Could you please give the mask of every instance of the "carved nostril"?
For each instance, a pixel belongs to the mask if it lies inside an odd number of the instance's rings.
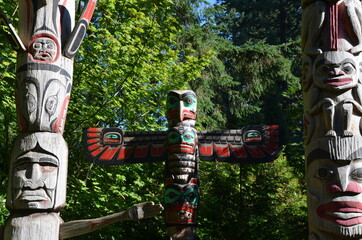
[[[362,188],[360,184],[354,182],[350,182],[352,183],[349,183],[345,191],[347,192],[358,193],[362,193]]]
[[[338,185],[334,184],[329,184],[327,187],[326,191],[330,193],[333,193],[342,192],[342,190]]]
[[[334,71],[329,71],[328,74],[328,76],[335,76],[336,75]]]
[[[345,72],[341,71],[339,71],[338,75],[345,75]]]

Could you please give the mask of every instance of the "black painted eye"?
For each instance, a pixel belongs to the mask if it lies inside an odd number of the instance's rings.
[[[315,173],[314,177],[324,180],[329,178],[333,176],[334,174],[333,170],[330,169],[325,167],[322,167],[318,169],[317,170]]]
[[[355,68],[354,67],[351,63],[345,63],[344,65],[343,63],[342,70],[347,74],[351,74],[353,73]]]
[[[323,65],[321,66],[317,69],[318,73],[323,74],[321,75],[325,75],[329,73],[330,69],[327,65]]]
[[[353,179],[358,180],[362,180],[362,168],[359,168],[355,169],[355,170],[350,173],[352,174],[350,174]]]

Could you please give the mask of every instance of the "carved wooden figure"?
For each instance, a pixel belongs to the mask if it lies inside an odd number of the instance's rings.
[[[75,221],[64,223],[60,216],[60,211],[65,204],[68,155],[68,147],[62,135],[64,130],[68,104],[72,87],[73,59],[84,37],[97,2],[96,0],[89,0],[78,23],[74,25],[75,5],[75,0],[24,0],[19,2],[19,35],[14,29],[2,10],[0,13],[0,23],[6,25],[9,31],[9,39],[14,49],[18,52],[17,59],[16,88],[16,103],[21,132],[15,141],[10,162],[9,182],[8,186],[7,207],[10,211],[10,215],[6,222],[5,227],[0,227],[0,239],[25,240],[47,240],[64,239],[90,232],[112,223],[125,220],[136,220],[152,217],[160,213],[164,209],[161,205],[150,202],[138,204],[123,212],[95,219]]]
[[[361,2],[357,0],[331,1],[307,1],[302,1],[303,5],[302,35],[303,43],[303,69],[302,82],[304,98],[304,121],[306,166],[309,224],[310,233],[309,240],[362,239],[362,148],[361,119],[362,115],[361,68],[361,38],[362,9]]]
[[[196,118],[197,101],[194,91],[170,91],[167,100],[167,116],[169,124],[169,129],[166,133],[161,131],[149,132],[144,131],[132,132],[124,131],[118,128],[89,128],[84,131],[83,141],[87,158],[95,164],[108,165],[166,161],[165,188],[164,200],[167,230],[171,240],[192,240],[196,238],[197,211],[200,197],[199,188],[198,163],[197,158],[203,161],[219,161],[233,163],[258,163],[269,162],[275,159],[281,151],[282,145],[282,136],[279,126],[274,125],[260,126],[247,126],[240,130],[208,131],[198,131],[194,129]]]

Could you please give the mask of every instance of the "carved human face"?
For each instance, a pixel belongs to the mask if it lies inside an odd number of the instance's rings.
[[[166,216],[166,222],[169,224],[196,224],[196,211],[199,200],[199,195],[198,188],[197,184],[190,183],[188,184],[171,184],[166,186],[165,196]]]
[[[167,116],[168,120],[171,125],[185,120],[195,120],[196,118],[197,101],[195,93],[192,91],[173,91],[169,93],[167,100]]]
[[[332,51],[328,52],[325,52],[317,57],[314,64],[314,82],[317,87],[331,91],[341,91],[353,88],[357,85],[360,72],[356,57],[348,52],[336,51]]]
[[[187,128],[174,129],[170,129],[168,133],[169,154],[170,153],[176,154],[179,153],[194,154],[196,150],[197,137],[197,133],[195,129],[194,128],[186,127]]]
[[[49,154],[34,152],[29,152],[15,159],[13,170],[13,175],[14,207],[18,209],[48,209],[53,207],[55,192],[58,176],[59,160],[55,157]]]
[[[68,150],[65,142],[61,134],[57,133],[53,133],[37,132],[39,133],[20,134],[15,143],[11,160],[10,169],[10,174],[7,203],[8,208],[20,210],[27,209],[57,209],[62,207],[65,203],[67,170],[67,156]]]
[[[58,52],[58,48],[57,44],[52,38],[46,37],[38,37],[34,38],[34,39],[30,45],[30,47],[29,51],[35,61],[36,60],[46,62],[54,62],[57,58]]]
[[[24,69],[27,71],[22,71],[22,68],[18,74],[17,91],[18,113],[22,131],[40,131],[63,132],[65,122],[65,118],[70,97],[70,93],[72,85],[70,75],[62,69],[56,66],[48,65],[41,65],[44,69],[41,71]],[[34,66],[29,64],[25,66]]]
[[[331,235],[336,235],[337,238],[343,236],[362,235],[362,159],[358,159],[351,161],[333,161],[329,159],[318,159],[311,162],[307,168],[307,179],[309,214],[310,223],[312,228],[318,231],[325,232]]]

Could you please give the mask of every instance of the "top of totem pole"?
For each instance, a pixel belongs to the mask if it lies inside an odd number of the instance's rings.
[[[167,99],[167,116],[169,127],[174,127],[182,123],[182,125],[189,125],[190,127],[194,127],[196,118],[197,104],[197,99],[196,95],[193,91],[189,90],[175,90],[169,92]]]

